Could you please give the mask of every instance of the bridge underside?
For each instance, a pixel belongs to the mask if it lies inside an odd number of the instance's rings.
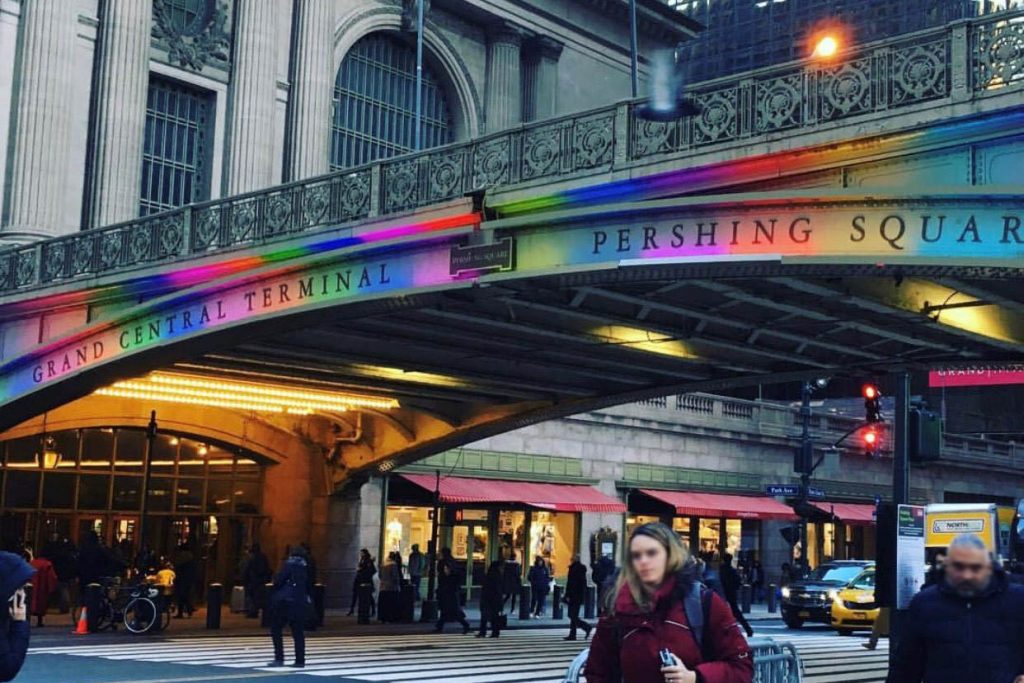
[[[250,331],[167,367],[225,377],[268,380],[393,396],[403,407],[387,416],[369,415],[379,423],[373,435],[344,449],[345,471],[397,464],[536,421],[656,395],[832,375],[868,376],[900,368],[1024,359],[1024,291],[1004,271],[927,267],[737,265],[644,266],[519,280],[351,305],[262,327],[260,337]]]

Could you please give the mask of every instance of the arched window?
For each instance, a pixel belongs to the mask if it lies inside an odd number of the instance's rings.
[[[385,33],[373,33],[356,42],[345,57],[338,71],[334,94],[334,111],[332,124],[331,163],[333,169],[341,169],[412,151],[415,139],[416,50],[399,36]],[[423,147],[427,148],[449,143],[453,138],[452,118],[445,94],[429,64],[425,63],[423,73]]]

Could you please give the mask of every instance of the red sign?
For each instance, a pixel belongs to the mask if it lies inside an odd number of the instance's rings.
[[[946,369],[934,370],[929,373],[929,386],[934,388],[1024,384],[1024,366],[1016,365],[1003,365],[1001,366],[976,366],[965,368]]]

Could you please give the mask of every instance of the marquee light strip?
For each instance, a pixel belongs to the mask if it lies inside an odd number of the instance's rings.
[[[399,401],[390,398],[343,394],[304,389],[291,389],[284,386],[216,379],[171,373],[157,372],[142,378],[121,381],[96,391],[96,395],[147,400],[165,401],[189,405],[199,405],[246,410],[307,415],[317,411],[330,412],[344,412],[351,409],[365,408],[385,410],[399,407]]]

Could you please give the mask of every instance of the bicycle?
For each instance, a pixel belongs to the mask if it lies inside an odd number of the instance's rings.
[[[170,606],[164,598],[161,588],[144,582],[128,586],[121,586],[118,579],[108,579],[103,581],[103,592],[92,619],[95,631],[116,630],[120,622],[130,633],[139,634],[162,631],[169,625],[171,618]],[[77,624],[84,605],[79,605],[71,609],[72,623]]]

